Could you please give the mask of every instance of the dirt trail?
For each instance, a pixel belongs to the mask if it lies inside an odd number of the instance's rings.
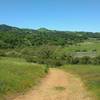
[[[91,100],[91,99],[86,91],[82,82],[80,79],[74,76],[59,69],[53,68],[51,68],[48,75],[47,76],[41,83],[40,86],[39,86],[35,89],[31,91],[24,95],[18,97],[13,100]]]

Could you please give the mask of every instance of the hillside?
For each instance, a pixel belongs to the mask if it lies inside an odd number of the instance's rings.
[[[99,49],[100,41],[100,33],[86,32],[78,32],[62,31],[50,30],[45,28],[41,28],[36,30],[32,29],[23,29],[6,25],[2,24],[4,25],[0,25],[0,56],[7,57],[20,57],[25,59],[29,62],[31,62],[43,64],[48,64],[54,66],[60,66],[67,63],[74,64],[98,64],[100,63],[99,58],[100,60],[100,47]]]
[[[59,45],[63,46],[66,45],[70,45],[81,42],[90,38],[98,38],[96,39],[100,38],[100,34],[99,33],[85,32],[76,32],[62,31],[58,31],[50,30],[43,28],[37,29],[39,30],[29,29],[23,29],[19,28],[6,25],[2,24],[4,25],[0,25],[0,48],[15,48],[19,47],[32,46],[37,46],[45,44],[55,45]]]

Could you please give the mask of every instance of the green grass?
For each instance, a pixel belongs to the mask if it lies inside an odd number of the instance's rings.
[[[84,51],[85,50],[87,52],[91,52],[95,50],[96,50],[97,55],[100,55],[100,40],[94,40],[96,41],[92,40],[88,41],[90,40],[83,42],[76,45],[70,45],[69,47],[65,47],[62,49],[66,52],[71,52],[80,51]]]
[[[92,93],[93,93],[93,94],[96,98],[96,100],[100,100],[100,65],[66,65],[62,67],[64,69],[68,72],[78,75],[80,76],[78,77],[82,77],[81,78],[85,84],[88,90]]]
[[[0,100],[5,100],[7,96],[11,94],[12,96],[12,94],[23,93],[27,91],[27,90],[31,88],[35,85],[39,83],[40,79],[46,75],[45,66],[37,64],[27,63],[25,60],[17,58],[0,58]]]

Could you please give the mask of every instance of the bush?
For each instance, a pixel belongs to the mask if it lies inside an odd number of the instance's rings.
[[[81,58],[76,57],[74,59],[73,57],[72,64],[78,64],[80,59]]]
[[[81,57],[79,61],[80,64],[90,64],[92,62],[90,60],[91,58],[87,56],[83,56],[85,57]]]
[[[0,56],[5,57],[6,56],[5,51],[1,50],[0,51]]]
[[[73,57],[69,55],[66,57],[66,63],[68,64],[72,64],[73,62]]]
[[[52,66],[60,66],[64,64],[64,61],[63,61],[59,59],[46,59],[45,58],[44,63],[49,65]]]
[[[93,64],[100,64],[100,56],[98,56],[93,59]]]
[[[57,60],[54,61],[54,65],[57,66],[62,66],[64,64],[63,61],[55,59]]]
[[[48,73],[49,67],[47,64],[45,67],[45,73]]]
[[[26,56],[25,58],[27,62],[34,62],[33,57],[31,56]]]

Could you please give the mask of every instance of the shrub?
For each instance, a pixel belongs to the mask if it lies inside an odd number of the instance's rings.
[[[98,56],[94,58],[94,64],[100,64],[100,56]]]
[[[6,55],[5,56],[5,51],[1,50],[0,51],[0,56],[5,57]]]
[[[49,67],[47,64],[45,67],[45,73],[48,73]]]
[[[69,55],[66,57],[66,63],[71,64],[73,63],[73,57]]]
[[[79,63],[79,59],[81,58],[76,57],[74,59],[73,57],[72,64],[78,64]]]
[[[92,62],[90,60],[91,58],[87,56],[83,56],[85,57],[81,57],[79,61],[80,64],[90,64]]]

